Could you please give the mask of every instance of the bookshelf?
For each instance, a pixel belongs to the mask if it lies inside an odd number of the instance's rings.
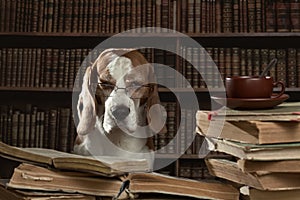
[[[18,0],[14,1],[0,1],[1,12],[0,17],[0,70],[1,74],[0,78],[1,112],[0,127],[2,132],[8,131],[7,135],[2,134],[0,139],[12,141],[12,134],[16,137],[21,128],[24,132],[23,139],[32,139],[37,146],[43,146],[42,142],[48,143],[47,148],[61,148],[57,133],[62,129],[73,138],[76,134],[70,111],[72,103],[72,88],[76,73],[80,64],[91,49],[116,33],[133,28],[141,27],[141,32],[135,32],[121,37],[126,38],[134,38],[138,40],[144,40],[149,43],[158,38],[156,33],[144,35],[142,27],[152,26],[174,29],[185,34],[200,44],[208,51],[212,52],[212,57],[217,63],[218,67],[222,66],[224,71],[223,77],[232,75],[234,69],[237,74],[244,73],[248,75],[252,74],[256,65],[255,73],[259,73],[273,55],[284,54],[281,72],[273,71],[276,78],[287,82],[287,92],[290,96],[289,101],[300,101],[300,13],[300,4],[297,0],[286,4],[282,1],[273,2],[248,0],[243,1],[231,0],[222,1],[218,0],[162,0],[154,1],[122,0],[112,6],[108,0],[98,1],[94,0],[78,1],[56,0],[31,1]],[[145,55],[150,61],[168,64],[188,78],[187,70],[187,63],[174,54],[166,63],[162,58],[170,53],[163,51],[157,51],[153,54],[145,50]],[[194,143],[192,148],[177,161],[167,170],[173,175],[181,175],[185,173],[180,171],[182,165],[185,170],[190,165],[195,165],[198,170],[203,168],[194,164],[199,161],[196,148]],[[180,123],[179,108],[169,89],[159,88],[161,98],[173,118],[171,123],[173,132],[176,132],[176,126]],[[201,109],[211,109],[211,104],[208,89],[198,82],[194,87]],[[188,47],[182,47],[184,38],[173,33],[165,32],[158,37],[164,40],[174,42],[178,52],[183,48],[189,52]],[[46,138],[52,140],[51,146],[47,140],[37,140],[38,136],[32,138],[26,129],[26,116],[35,122],[32,127]],[[53,61],[53,53],[70,53],[70,57],[61,57],[63,63],[59,69],[60,57],[56,57],[55,62],[59,65],[53,73],[51,63],[47,58]],[[180,147],[179,143],[174,149],[159,155],[159,159],[169,159],[174,158]],[[231,55],[233,51],[237,51],[236,58],[240,58],[238,63],[234,63],[236,68],[231,68],[233,59],[222,55],[223,63],[220,54],[223,50]],[[44,56],[45,61],[33,62],[29,60],[35,55],[46,55],[48,49],[51,53],[50,57]],[[173,89],[183,97],[191,91],[181,88]],[[71,152],[72,139],[61,149]],[[275,21],[276,19],[288,19],[288,27],[284,27],[282,21]],[[59,78],[68,80],[67,84],[59,83]],[[21,72],[24,68],[31,69],[33,73]],[[48,73],[52,79],[48,80],[46,74],[38,74],[42,72]],[[219,92],[218,87],[213,87],[212,91]],[[275,14],[268,10],[274,6]],[[197,79],[189,77],[192,84]],[[51,114],[56,113],[56,119],[51,118]],[[264,58],[261,50],[267,50]],[[17,59],[12,58],[14,50]],[[37,72],[39,68],[45,70]],[[64,64],[67,59],[69,64]],[[193,74],[199,78],[199,74]],[[57,81],[54,85],[53,80]]]

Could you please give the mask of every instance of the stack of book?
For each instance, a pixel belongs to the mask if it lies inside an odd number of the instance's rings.
[[[230,185],[220,182],[203,182],[181,178],[173,177],[151,172],[145,159],[130,159],[117,157],[99,156],[81,156],[49,149],[35,148],[19,148],[0,143],[0,155],[2,166],[0,172],[1,183],[0,186],[0,196],[6,199],[101,199],[151,199],[155,195],[162,199],[238,199],[239,193],[235,188]],[[16,163],[8,165],[8,163],[13,161]],[[11,172],[6,174],[1,174],[4,172]],[[12,169],[4,169],[10,167]]]
[[[300,102],[284,103],[273,109],[267,110],[239,111],[225,108],[215,112],[198,111],[196,116],[197,120],[197,132],[202,135],[206,136],[207,141],[214,150],[232,155],[232,159],[207,159],[206,163],[210,173],[215,176],[229,180],[233,182],[238,183],[247,188],[247,192],[251,199],[286,199],[287,195],[291,199],[298,199],[300,188],[300,156],[299,152],[300,148]]]

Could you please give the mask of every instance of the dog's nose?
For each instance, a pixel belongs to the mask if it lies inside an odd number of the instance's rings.
[[[112,114],[115,118],[116,119],[120,121],[124,120],[129,114],[130,113],[130,109],[128,107],[124,106],[118,106],[116,107],[111,110],[112,112]]]

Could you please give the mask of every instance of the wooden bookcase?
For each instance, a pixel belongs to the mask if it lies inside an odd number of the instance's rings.
[[[67,25],[73,20],[68,17],[70,13],[76,11],[77,3],[70,12],[65,0],[55,0],[34,1],[31,6],[28,1],[18,0],[10,4],[5,1],[1,1],[0,31],[0,58],[1,62],[0,69],[0,100],[1,110],[0,128],[2,141],[7,136],[8,132],[16,134],[21,131],[25,134],[19,139],[16,135],[8,139],[16,145],[21,146],[29,143],[30,139],[37,141],[37,137],[48,137],[39,142],[35,142],[35,146],[42,146],[43,141],[48,143],[47,148],[55,148],[66,151],[71,151],[76,130],[73,123],[70,109],[72,105],[72,82],[75,77],[59,77],[68,80],[68,87],[63,87],[39,85],[34,80],[32,84],[22,84],[22,72],[29,83],[33,77],[25,74],[22,69],[34,55],[29,56],[28,52],[40,50],[55,49],[71,53],[73,49],[81,49],[81,58],[98,44],[118,32],[131,28],[129,25],[137,27],[153,26],[154,25],[166,28],[173,28],[184,33],[207,49],[219,51],[224,48],[233,51],[233,47],[241,51],[266,49],[276,51],[282,49],[287,53],[291,48],[297,52],[293,61],[293,70],[291,74],[288,67],[289,59],[287,55],[283,58],[285,62],[285,81],[289,80],[290,75],[293,75],[293,83],[288,82],[291,86],[285,90],[290,96],[289,101],[300,101],[300,32],[295,28],[284,32],[280,29],[268,33],[266,26],[260,25],[261,29],[254,29],[242,27],[248,31],[236,31],[236,18],[231,18],[232,28],[231,33],[220,20],[210,32],[200,31],[202,27],[196,27],[195,23],[210,24],[209,20],[205,22],[198,21],[206,17],[197,15],[197,2],[203,3],[201,9],[207,4],[215,8],[221,3],[223,7],[231,5],[232,16],[237,12],[242,16],[241,20],[246,20],[244,14],[237,9],[243,9],[244,3],[237,4],[241,7],[236,8],[237,2],[256,2],[252,0],[244,1],[229,0],[225,1],[199,1],[161,0],[152,5],[150,1],[142,1],[145,5],[145,10],[139,10],[143,6],[137,4],[132,14],[136,15],[136,19],[132,22],[126,18],[111,18],[110,13],[107,8],[123,9],[129,9],[136,0],[122,0],[124,4],[109,6],[106,0],[101,1],[89,0],[97,7],[89,6],[95,14],[98,8],[110,15],[99,15],[95,19],[86,18],[94,23],[101,22],[98,27],[89,32],[87,27],[80,32],[71,27],[60,27],[61,20]],[[204,163],[198,158],[197,151],[191,151],[166,168],[162,170],[173,175],[193,178],[207,178]],[[174,120],[174,131],[180,122],[179,106],[175,98],[169,90],[160,87],[160,94],[162,102],[172,103],[172,112],[175,112]],[[208,90],[204,87],[198,87],[193,89],[197,95],[200,109],[210,109],[212,104]],[[173,41],[180,53],[183,38],[170,33],[165,33],[160,36],[165,40]],[[34,138],[28,134],[30,129],[26,130],[26,116],[32,123],[33,117],[35,122],[34,127],[41,135]],[[177,56],[173,56],[172,61],[175,69],[184,75],[183,69],[187,65]],[[143,33],[134,33],[126,37],[150,41],[157,38],[157,34],[143,36]],[[17,55],[20,51],[26,51],[27,59],[16,59],[8,58],[11,54],[6,51],[15,50]],[[176,153],[163,152],[158,159],[171,159],[176,157]],[[215,18],[213,18],[214,11],[207,11],[213,21],[219,20],[221,10],[216,9]],[[57,10],[58,14],[52,9],[56,2],[59,7],[56,9],[66,9],[66,20],[59,15],[63,11]],[[68,135],[62,137],[69,138],[66,142],[57,135],[54,137],[51,133],[56,133],[67,130]],[[25,13],[30,7],[34,7],[32,17],[34,23],[29,26],[29,13]],[[188,90],[174,88],[183,97],[187,94]],[[13,78],[17,81],[16,84],[6,84],[7,77]],[[40,14],[50,20],[41,22],[35,17]],[[76,72],[79,60],[72,60],[74,66],[72,70]],[[265,13],[268,8],[257,5],[256,9],[263,8]],[[47,25],[56,23],[57,30]],[[14,20],[23,26],[11,25]],[[49,60],[45,59],[45,66],[39,66],[45,69]],[[35,7],[43,3],[43,10]],[[28,140],[19,145],[17,140]],[[120,24],[116,27],[118,20],[125,23],[125,25]],[[43,24],[43,28],[39,28],[35,23]],[[149,57],[156,61],[155,54]],[[89,24],[83,20],[81,26]],[[51,114],[55,114],[57,118],[51,118]],[[148,17],[142,14],[142,11],[146,12]],[[259,62],[258,66],[263,66],[263,62]],[[189,132],[194,132],[194,128],[190,128]],[[81,17],[76,17],[78,24]],[[67,74],[71,69],[64,69]],[[293,18],[300,18],[300,16],[290,16]],[[267,18],[266,13],[260,15]],[[193,30],[187,27],[193,25]],[[35,66],[33,60],[30,66]],[[60,6],[63,1],[65,7]],[[42,13],[35,13],[38,9]],[[49,125],[42,125],[47,121]],[[219,25],[224,30],[219,30]],[[7,62],[11,68],[6,66]],[[238,57],[242,59],[240,53]],[[10,64],[7,59],[11,59]],[[23,13],[24,18],[20,17]],[[252,68],[248,66],[248,70]]]

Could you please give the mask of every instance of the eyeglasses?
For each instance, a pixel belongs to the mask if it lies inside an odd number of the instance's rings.
[[[153,89],[153,85],[147,85],[133,84],[124,88],[125,87],[119,87],[115,85],[111,84],[103,83],[98,83],[98,85],[102,90],[103,93],[105,97],[111,97],[112,95],[111,96],[112,91],[117,91],[121,89],[125,90],[126,96],[127,94],[130,98],[135,99],[148,98],[151,90]]]

